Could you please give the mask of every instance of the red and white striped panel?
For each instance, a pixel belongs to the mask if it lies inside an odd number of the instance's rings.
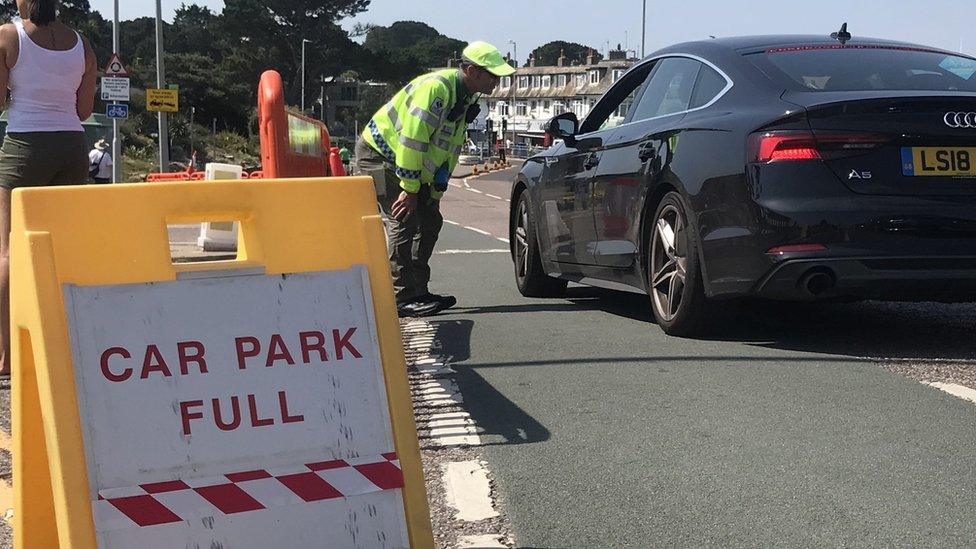
[[[96,530],[101,532],[179,522],[198,517],[225,515],[346,497],[402,488],[404,483],[399,461],[395,453],[387,453],[380,456],[310,463],[298,468],[284,469],[264,469],[232,473],[217,477],[172,480],[123,488],[99,490],[99,499],[93,502]]]

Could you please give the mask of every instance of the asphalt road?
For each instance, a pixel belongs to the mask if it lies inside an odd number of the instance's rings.
[[[508,204],[484,194],[506,197],[510,172],[479,179],[452,189],[442,204],[445,218],[457,224],[445,226],[434,262],[432,291],[458,295],[457,310],[432,318],[443,355],[449,356],[468,410],[484,432],[482,453],[494,475],[500,503],[512,522],[519,547],[772,546],[962,546],[975,544],[976,475],[971,454],[976,440],[976,406],[884,368],[880,361],[891,358],[910,369],[932,368],[933,359],[952,359],[957,370],[973,373],[976,305],[862,303],[847,305],[754,304],[729,308],[714,335],[702,340],[667,338],[655,325],[645,297],[580,287],[571,288],[568,299],[524,299],[515,290],[510,256],[499,252]]]

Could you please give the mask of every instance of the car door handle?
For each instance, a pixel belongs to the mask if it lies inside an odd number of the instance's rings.
[[[648,142],[644,142],[639,145],[638,150],[638,156],[641,161],[645,162],[655,157],[657,153],[652,143]]]
[[[584,160],[583,167],[587,170],[592,169],[596,167],[599,163],[599,156],[595,154],[591,154]]]

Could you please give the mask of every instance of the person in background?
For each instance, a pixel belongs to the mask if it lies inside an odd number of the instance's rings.
[[[103,184],[107,183],[111,183],[113,167],[113,160],[111,154],[108,152],[109,146],[105,139],[99,139],[89,153],[89,175],[95,183]]]
[[[344,144],[339,151],[339,156],[344,168],[346,174],[351,176],[350,167],[350,162],[351,156],[350,152]]]
[[[88,178],[87,143],[81,122],[90,117],[93,109],[97,74],[97,62],[90,44],[76,31],[57,21],[58,0],[15,0],[21,20],[0,26],[0,105],[2,109],[9,88],[11,100],[7,113],[8,121],[7,132],[0,151],[0,339],[0,375],[10,375],[9,276],[10,193],[16,188],[53,185],[84,184]]]

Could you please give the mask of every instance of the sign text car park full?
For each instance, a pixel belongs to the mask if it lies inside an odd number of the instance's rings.
[[[104,540],[126,546],[147,540],[133,532],[145,527],[172,524],[181,531],[194,516],[217,520],[253,510],[255,524],[263,523],[259,513],[305,505],[318,505],[318,512],[345,515],[366,502],[380,519],[375,532],[398,539],[394,545],[408,544],[398,497],[384,497],[382,491],[403,487],[387,415],[374,413],[388,408],[369,296],[362,268],[341,271],[271,276],[255,275],[200,278],[173,282],[108,286],[67,286],[65,292],[89,467],[97,532]],[[174,490],[156,494],[144,487],[160,484]],[[140,311],[134,315],[118,315],[119,310]],[[257,479],[249,478],[253,471],[267,472]],[[281,513],[271,513],[274,521],[282,520]]]

